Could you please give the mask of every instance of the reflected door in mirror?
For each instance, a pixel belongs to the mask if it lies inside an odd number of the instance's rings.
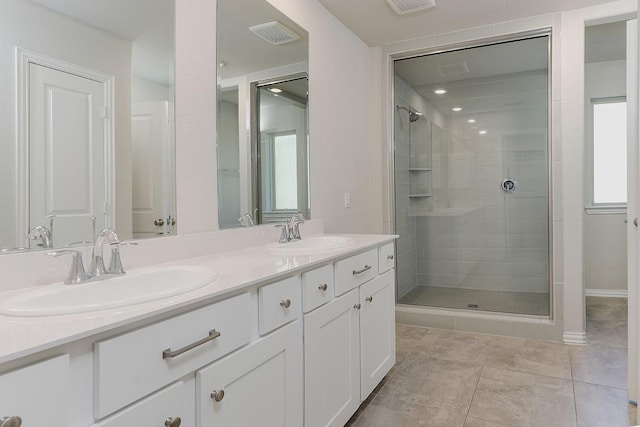
[[[105,102],[104,98],[106,92],[102,83],[65,72],[30,63],[29,81],[29,229],[39,225],[49,226],[52,216],[54,226],[53,237],[56,247],[75,242],[92,240],[93,226],[92,216],[96,218],[96,226],[102,228],[108,214],[105,202]]]

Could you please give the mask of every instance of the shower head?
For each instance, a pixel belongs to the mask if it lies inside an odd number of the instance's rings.
[[[418,120],[423,115],[422,113],[408,108],[403,106],[398,106],[397,104],[396,109],[399,110],[404,110],[408,112],[409,114],[409,118],[410,122],[414,122]]]

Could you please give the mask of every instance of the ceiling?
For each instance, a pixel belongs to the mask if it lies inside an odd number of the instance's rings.
[[[372,47],[427,36],[439,34],[538,15],[608,3],[615,0],[446,0],[436,0],[436,7],[411,14],[397,15],[384,0],[319,0],[327,9],[368,45]]]

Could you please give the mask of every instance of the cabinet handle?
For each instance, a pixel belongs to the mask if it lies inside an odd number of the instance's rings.
[[[394,255],[388,255],[387,258],[388,260],[392,260],[394,259]]]
[[[328,285],[325,283],[320,285],[319,284],[318,289],[322,291],[326,291],[328,289]]]
[[[358,275],[363,273],[371,269],[372,267],[368,265],[365,265],[363,269],[359,270],[353,270],[352,274],[354,275]]]
[[[225,394],[224,390],[215,390],[211,392],[210,397],[217,402],[219,402],[223,400]]]
[[[371,295],[370,297],[366,297],[365,299],[367,302],[371,302],[373,301],[373,297]]]
[[[170,348],[163,350],[162,355],[163,359],[169,358],[173,358],[180,355],[201,345],[220,337],[221,333],[214,329],[209,331],[209,336],[186,346],[177,350],[172,351]]]
[[[281,300],[280,305],[284,308],[289,308],[291,305],[291,299]]]
[[[181,423],[181,418],[179,417],[174,418],[172,417],[168,417],[165,421],[164,425],[167,427],[180,427]]]
[[[8,417],[0,418],[0,427],[20,427],[22,423],[22,419],[18,416],[12,416]]]
[[[354,304],[354,306],[353,307],[358,310],[362,309],[361,308],[361,304],[357,303],[359,304]]]

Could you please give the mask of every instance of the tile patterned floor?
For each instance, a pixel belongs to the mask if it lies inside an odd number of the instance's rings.
[[[549,426],[610,427],[636,425],[636,407],[627,403],[626,380],[626,299],[587,298],[587,336],[590,344],[583,346],[569,346],[564,344],[398,325],[397,330],[397,364],[347,424],[351,427],[411,427],[415,426],[478,427]]]

